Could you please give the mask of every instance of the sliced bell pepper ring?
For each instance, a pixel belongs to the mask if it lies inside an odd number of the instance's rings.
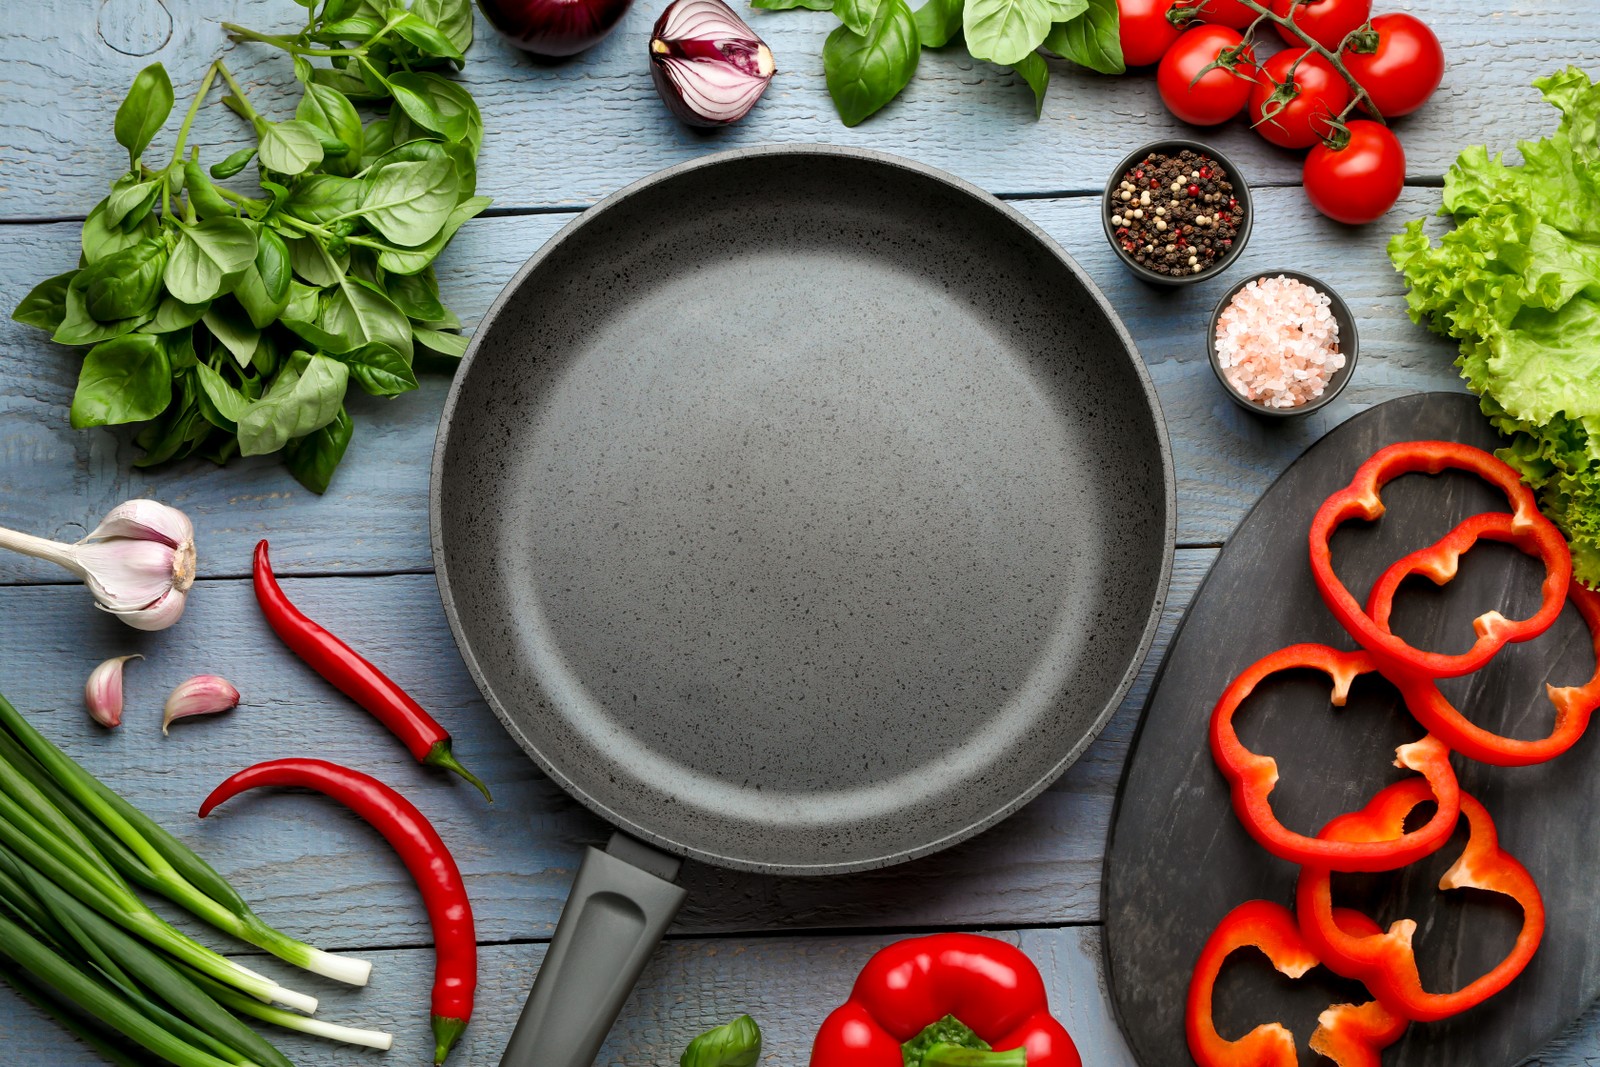
[[[1524,970],[1539,946],[1545,926],[1545,911],[1540,891],[1527,868],[1499,847],[1497,831],[1488,812],[1476,798],[1461,794],[1461,813],[1469,823],[1470,837],[1461,855],[1439,882],[1440,889],[1475,888],[1509,896],[1523,908],[1524,924],[1510,953],[1490,971],[1453,993],[1433,994],[1423,990],[1412,944],[1417,922],[1408,918],[1397,921],[1385,932],[1354,933],[1336,916],[1349,910],[1333,907],[1330,872],[1326,868],[1304,867],[1297,883],[1297,916],[1307,944],[1335,973],[1362,981],[1391,1010],[1417,1022],[1439,1021],[1474,1007],[1501,991]],[[1362,810],[1337,817],[1323,829],[1323,837],[1348,839],[1379,838],[1398,832],[1413,809],[1432,799],[1419,781],[1406,780],[1384,789]]]
[[[1274,673],[1300,668],[1318,669],[1333,679],[1332,704],[1343,707],[1354,679],[1377,669],[1372,657],[1362,652],[1343,652],[1319,644],[1298,644],[1276,651],[1248,666],[1225,690],[1212,712],[1209,741],[1215,761],[1230,784],[1233,808],[1248,832],[1271,854],[1293,863],[1322,865],[1341,871],[1379,872],[1405,866],[1441,848],[1456,824],[1459,807],[1459,785],[1449,759],[1449,749],[1432,735],[1397,748],[1395,765],[1420,772],[1430,796],[1437,800],[1438,812],[1426,825],[1408,834],[1402,827],[1389,836],[1350,840],[1311,837],[1288,829],[1275,816],[1268,798],[1279,777],[1276,760],[1245,748],[1234,729],[1233,715],[1260,682]]]
[[[1567,595],[1589,629],[1596,659],[1596,671],[1585,685],[1559,688],[1546,685],[1547,696],[1557,711],[1551,733],[1540,740],[1511,739],[1471,723],[1442,692],[1434,679],[1397,672],[1393,679],[1417,720],[1432,734],[1469,759],[1496,766],[1524,766],[1543,762],[1565,753],[1583,736],[1595,711],[1600,707],[1600,595],[1573,581]],[[1377,580],[1366,610],[1377,626],[1389,630],[1394,595],[1405,578],[1421,572],[1441,584],[1454,574],[1454,560],[1464,548],[1447,548],[1441,551],[1443,542],[1398,560]],[[1505,540],[1512,520],[1508,514],[1479,515],[1458,527],[1457,532],[1468,528],[1471,539]]]
[[[974,1067],[1081,1067],[1081,1059],[1066,1029],[1050,1015],[1045,985],[1036,966],[1019,948],[1006,942],[974,934],[952,933],[903,940],[878,951],[864,966],[846,1003],[831,1013],[823,1023],[813,1045],[810,1067],[903,1067],[904,1049],[932,1026],[943,1028],[954,1017],[956,1029],[969,1029],[987,1048],[955,1049],[939,1043],[926,1050],[926,1064],[970,1064]]]
[[[1330,496],[1316,512],[1309,533],[1310,560],[1315,584],[1328,608],[1356,641],[1375,656],[1388,673],[1403,672],[1434,678],[1457,677],[1480,669],[1507,643],[1529,640],[1552,626],[1566,598],[1572,566],[1565,540],[1555,526],[1539,512],[1536,501],[1515,470],[1487,452],[1457,442],[1419,441],[1389,446],[1376,453],[1359,468],[1349,485]],[[1546,569],[1540,610],[1525,620],[1508,620],[1498,611],[1489,611],[1473,622],[1477,638],[1468,652],[1457,655],[1419,650],[1373,621],[1338,577],[1332,563],[1330,541],[1335,530],[1349,519],[1375,520],[1385,512],[1379,491],[1390,481],[1405,473],[1437,474],[1448,468],[1474,473],[1503,490],[1512,509],[1506,541],[1541,559]],[[1456,560],[1473,539],[1468,520],[1435,545],[1441,583],[1454,575]]]
[[[1214,987],[1225,960],[1239,949],[1250,947],[1260,950],[1278,971],[1296,980],[1322,962],[1303,937],[1294,916],[1281,905],[1256,899],[1239,905],[1222,920],[1204,945],[1194,970],[1186,998],[1185,1031],[1190,1053],[1201,1067],[1293,1067],[1298,1063],[1294,1036],[1277,1021],[1259,1025],[1237,1041],[1219,1035],[1212,1015]],[[1397,1041],[1408,1023],[1374,1000],[1360,1005],[1338,1004],[1324,1011],[1309,1042],[1312,1049],[1342,1067],[1379,1067],[1381,1050]],[[1381,934],[1376,922],[1356,911],[1338,916],[1354,934]]]

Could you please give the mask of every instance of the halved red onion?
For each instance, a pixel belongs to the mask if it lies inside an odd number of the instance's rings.
[[[692,126],[710,127],[732,124],[748,113],[765,90],[776,69],[772,51],[723,0],[675,0],[662,13],[654,26],[650,43],[651,74],[659,94],[675,115]]]

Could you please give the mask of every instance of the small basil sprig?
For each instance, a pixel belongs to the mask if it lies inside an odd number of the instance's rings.
[[[235,456],[280,452],[294,478],[322,493],[353,437],[353,423],[345,403],[350,385],[373,396],[391,396],[417,388],[416,366],[447,369],[466,351],[459,320],[441,303],[431,264],[461,226],[490,202],[474,193],[483,121],[470,92],[442,74],[460,65],[472,39],[472,0],[412,0],[408,9],[366,0],[299,0],[310,12],[300,34],[270,36],[227,24],[233,40],[263,43],[290,53],[301,94],[292,117],[261,115],[221,59],[208,68],[176,135],[170,161],[158,169],[143,158],[174,110],[174,87],[160,63],[141,70],[116,114],[113,131],[131,163],[83,223],[81,268],[43,281],[18,305],[13,318],[46,331],[59,343],[87,347],[71,409],[71,424],[79,428],[140,423],[141,467],[196,455],[224,464]],[[228,87],[222,102],[250,125],[257,141],[206,168],[187,144],[193,121],[219,77]],[[259,188],[247,193],[222,184],[255,162]]]
[[[1122,74],[1125,69],[1120,42],[1120,20],[1116,0],[927,0],[913,12],[903,0],[750,0],[754,8],[774,11],[801,8],[832,11],[842,23],[826,40],[823,51],[824,76],[842,122],[853,127],[896,97],[916,73],[920,48],[943,48],[961,33],[968,53],[974,58],[1012,69],[1035,94],[1036,115],[1042,110],[1049,77],[1045,51],[1101,73]]]
[[[759,1061],[762,1045],[762,1036],[756,1022],[748,1015],[743,1015],[728,1023],[709,1030],[692,1041],[680,1056],[679,1067],[753,1067]]]

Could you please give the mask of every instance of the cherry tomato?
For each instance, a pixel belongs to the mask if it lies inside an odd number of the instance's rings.
[[[1210,70],[1196,81],[1196,76],[1223,51],[1241,45],[1242,38],[1239,32],[1228,27],[1203,25],[1188,29],[1162,58],[1158,72],[1158,88],[1165,105],[1179,119],[1195,125],[1215,125],[1226,121],[1243,110],[1254,84],[1254,54],[1246,50],[1237,72],[1221,68]]]
[[[1288,49],[1268,58],[1262,69],[1266,76],[1258,80],[1250,95],[1248,112],[1253,128],[1269,142],[1287,148],[1308,148],[1331,133],[1327,118],[1338,116],[1349,103],[1352,95],[1347,82],[1327,60],[1306,49]],[[1286,86],[1291,80],[1290,67],[1295,95],[1285,102],[1279,95],[1279,86]]]
[[[1371,119],[1348,122],[1349,144],[1337,150],[1321,143],[1311,150],[1304,165],[1303,184],[1309,200],[1318,211],[1337,221],[1350,224],[1362,224],[1381,218],[1398,199],[1403,187],[1406,166],[1403,148],[1391,130]]]
[[[1386,118],[1400,117],[1414,112],[1429,99],[1442,80],[1445,60],[1439,40],[1427,25],[1410,14],[1392,13],[1373,17],[1371,24],[1378,37],[1377,52],[1365,54],[1347,50],[1341,58],[1350,72],[1370,95],[1380,114]]]
[[[1167,13],[1178,0],[1117,0],[1120,22],[1119,34],[1125,63],[1130,67],[1147,66],[1158,62],[1183,31],[1168,20]]]
[[[1367,22],[1371,14],[1372,0],[1272,0],[1271,9],[1280,16],[1290,16],[1298,27],[1320,44],[1332,51],[1337,51],[1346,36]],[[1304,46],[1304,41],[1280,25],[1278,32],[1290,46]]]
[[[1209,24],[1226,26],[1241,31],[1249,27],[1258,17],[1257,13],[1235,0],[1183,0],[1184,6],[1196,8],[1198,21]],[[1264,6],[1270,6],[1269,0],[1261,0]]]

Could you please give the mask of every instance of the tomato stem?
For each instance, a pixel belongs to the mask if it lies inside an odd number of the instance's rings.
[[[1335,132],[1354,108],[1364,103],[1371,116],[1381,125],[1387,125],[1386,121],[1369,94],[1343,63],[1336,51],[1331,51],[1300,28],[1292,17],[1280,15],[1256,0],[1236,0],[1240,5],[1257,13],[1258,18],[1246,33],[1247,38],[1253,35],[1255,28],[1263,21],[1268,21],[1291,32],[1303,42],[1308,49],[1328,61],[1352,89],[1352,102],[1336,120]],[[1345,38],[1345,42],[1363,30],[1359,28]],[[1343,40],[1338,51],[1342,51],[1345,44]]]

